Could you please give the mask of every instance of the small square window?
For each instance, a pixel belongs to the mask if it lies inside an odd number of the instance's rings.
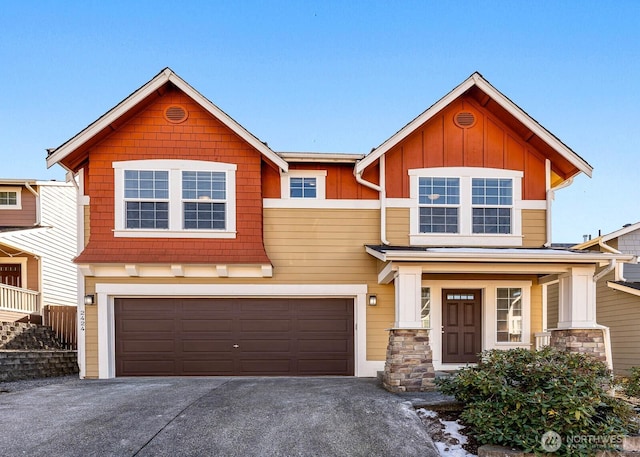
[[[317,198],[317,182],[315,177],[290,177],[290,198]]]

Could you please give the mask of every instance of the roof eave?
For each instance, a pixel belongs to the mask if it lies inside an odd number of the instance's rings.
[[[356,165],[356,172],[361,172],[373,163],[381,156],[403,140],[419,127],[472,87],[476,86],[488,95],[508,112],[525,125],[535,134],[554,149],[581,172],[585,173],[588,177],[592,177],[593,168],[584,160],[543,127],[503,94],[495,88],[476,71],[463,82],[387,140]]]
[[[127,112],[169,81],[201,105],[205,109],[261,153],[282,170],[288,171],[288,163],[257,138],[196,90],[169,68],[166,68],[144,85],[97,120],[52,152],[46,159],[48,168],[61,161]]]

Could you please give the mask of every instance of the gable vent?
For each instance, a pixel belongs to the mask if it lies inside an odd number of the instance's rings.
[[[466,111],[462,111],[457,113],[454,118],[454,121],[457,126],[461,128],[468,128],[473,126],[476,122],[476,118],[474,114],[470,112]]]
[[[184,107],[177,105],[173,105],[166,108],[164,114],[166,120],[172,123],[179,123],[183,122],[187,119],[188,115],[187,111]]]

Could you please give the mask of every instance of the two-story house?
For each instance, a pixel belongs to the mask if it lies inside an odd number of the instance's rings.
[[[26,179],[0,179],[0,321],[13,321],[23,319],[39,321],[43,305],[58,305],[75,306],[78,300],[76,267],[72,261],[77,254],[76,231],[76,189],[72,183]]]
[[[48,155],[47,165],[60,164],[78,179],[82,251],[76,259],[87,305],[80,304],[79,359],[83,378],[146,375],[336,375],[372,376],[385,369],[385,385],[392,390],[415,390],[429,386],[434,370],[453,369],[475,361],[481,349],[531,347],[544,324],[542,283],[553,276],[562,288],[556,344],[561,345],[585,329],[596,328],[594,275],[602,266],[633,259],[621,254],[550,249],[551,204],[555,190],[565,186],[579,173],[592,174],[590,165],[476,73],[368,154],[276,153],[167,68],[83,130]]]

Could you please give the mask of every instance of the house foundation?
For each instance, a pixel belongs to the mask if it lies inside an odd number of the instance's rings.
[[[421,328],[416,329],[402,328],[389,329],[389,340],[384,371],[382,381],[383,387],[390,392],[415,392],[433,390],[435,386],[435,373],[432,362],[432,353],[429,341],[429,329]]]
[[[599,328],[579,329],[559,329],[551,330],[551,338],[550,345],[562,351],[589,354],[606,363],[607,361],[604,330]]]

